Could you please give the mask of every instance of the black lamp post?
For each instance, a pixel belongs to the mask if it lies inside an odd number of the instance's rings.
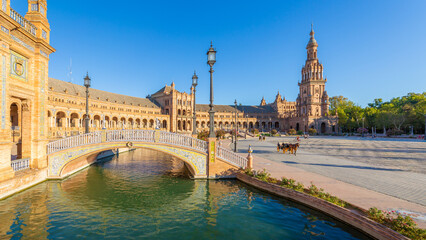
[[[213,65],[215,64],[216,60],[216,52],[212,45],[212,41],[211,44],[210,48],[207,53],[208,60],[207,62],[210,67],[210,106],[209,114],[210,120],[210,129],[209,138],[215,138],[216,136],[215,132],[214,131],[214,114],[213,95]]]
[[[235,130],[234,128],[235,132],[235,136],[234,147],[234,152],[237,152],[237,134],[238,128],[238,124],[237,120],[238,121],[237,117],[238,115],[237,105],[237,101],[236,99],[234,103],[235,105]]]
[[[245,135],[245,139],[247,139],[247,134],[249,129],[248,114],[246,114],[246,128]]]
[[[197,76],[195,71],[194,70],[194,74],[192,78],[192,82],[194,98],[193,101],[193,131],[192,133],[194,136],[197,135],[196,124],[196,101],[195,97],[196,91],[196,87],[198,84],[198,76]]]
[[[91,85],[91,80],[87,73],[86,77],[84,79],[84,85],[86,88],[86,109],[85,126],[85,133],[89,133],[89,114],[89,88]]]

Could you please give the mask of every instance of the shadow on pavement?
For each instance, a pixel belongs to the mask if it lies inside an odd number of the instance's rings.
[[[326,164],[308,163],[302,163],[291,161],[282,161],[283,163],[288,164],[308,165],[318,166],[333,167],[346,168],[363,169],[370,170],[389,171],[403,171],[405,170],[398,169],[382,168],[363,166],[345,165]]]

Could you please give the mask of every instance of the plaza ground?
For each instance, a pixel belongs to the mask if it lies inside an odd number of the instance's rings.
[[[396,210],[411,214],[422,228],[426,228],[426,142],[420,140],[400,139],[379,139],[348,137],[313,137],[301,140],[297,156],[277,152],[276,146],[278,142],[295,142],[295,137],[269,137],[263,143],[254,138],[238,141],[238,152],[245,155],[250,144],[254,149],[254,168],[258,170],[265,169],[271,173],[273,177],[280,178],[284,176],[302,182],[305,186],[309,186],[311,181],[316,185],[323,188],[328,192],[356,205],[367,209],[374,206],[385,210]]]

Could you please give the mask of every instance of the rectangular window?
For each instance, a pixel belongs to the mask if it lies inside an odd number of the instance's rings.
[[[7,0],[2,0],[2,9],[5,13],[7,10]]]
[[[45,39],[47,39],[47,32],[44,30],[42,30],[42,37]]]
[[[31,10],[34,11],[38,11],[38,4],[31,4]]]

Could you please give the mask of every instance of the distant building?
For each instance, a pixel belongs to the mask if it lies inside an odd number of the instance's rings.
[[[0,181],[13,175],[10,165],[9,155],[14,159],[31,158],[30,162],[31,168],[46,168],[45,154],[44,150],[47,142],[51,139],[81,134],[84,132],[85,104],[85,90],[83,86],[54,79],[48,77],[49,57],[55,50],[50,44],[50,27],[47,17],[47,0],[28,0],[28,11],[24,18],[10,7],[10,0],[1,2],[0,20],[0,135],[3,140],[0,144],[1,159],[0,164]],[[293,129],[304,131],[314,127],[320,133],[329,133],[336,132],[337,118],[328,116],[329,100],[325,87],[326,80],[323,76],[324,70],[317,57],[317,43],[312,29],[307,47],[307,60],[301,72],[302,77],[299,83],[299,95],[295,102],[287,101],[279,92],[273,103],[266,103],[264,97],[259,106],[237,106],[238,119],[235,123],[235,107],[226,105],[215,105],[215,129],[232,130],[236,124],[242,131],[255,129],[266,131],[273,129],[283,132]],[[161,130],[190,134],[192,130],[194,95],[193,89],[188,93],[178,91],[173,83],[164,87],[146,98],[139,98],[112,93],[90,88],[90,131],[105,129],[155,129],[159,126]],[[196,125],[198,131],[209,129],[208,105],[196,104]]]
[[[329,108],[329,99],[325,87],[326,80],[323,76],[323,66],[319,62],[317,56],[317,49],[318,45],[314,37],[313,29],[307,47],[307,59],[305,65],[302,69],[302,80],[299,84],[299,95],[295,102],[288,101],[278,93],[273,103],[267,104],[263,97],[259,106],[238,106],[238,127],[242,130],[257,129],[261,131],[269,131],[273,129],[284,132],[290,129],[307,132],[309,128],[314,128],[320,133],[331,133],[336,131],[337,118],[328,116]],[[155,129],[154,120],[159,119],[161,123],[161,129],[181,133],[192,133],[192,128],[194,96],[192,86],[189,93],[181,92],[177,90],[173,82],[171,86],[167,85],[147,98],[138,98],[106,92],[94,89],[90,89],[90,125],[92,130],[109,129]],[[53,79],[49,79],[49,99],[48,106],[49,128],[51,137],[60,137],[84,133],[83,123],[85,108],[85,90],[82,86]],[[215,105],[215,129],[230,130],[234,128],[235,120],[235,107],[226,105]],[[196,125],[198,131],[209,129],[209,106],[205,104],[196,104]]]

